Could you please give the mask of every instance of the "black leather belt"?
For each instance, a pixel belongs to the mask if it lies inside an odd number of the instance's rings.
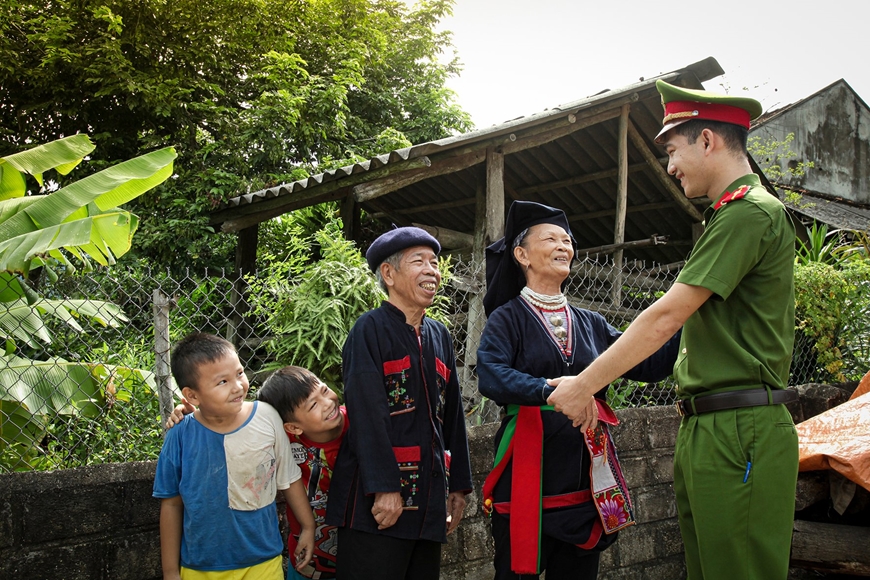
[[[694,410],[690,399],[678,400],[675,405],[680,416],[684,417],[716,411],[746,407],[761,406],[771,404],[784,404],[798,400],[799,396],[797,392],[792,390],[771,389],[769,402],[767,389],[761,388],[712,394],[704,396],[699,396],[694,399]]]

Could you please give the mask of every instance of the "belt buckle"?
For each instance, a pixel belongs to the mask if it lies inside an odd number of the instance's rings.
[[[675,402],[675,406],[679,416],[681,417],[685,417],[686,415],[683,405],[683,401],[682,400],[678,400]]]

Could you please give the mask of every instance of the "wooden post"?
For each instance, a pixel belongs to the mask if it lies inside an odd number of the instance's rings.
[[[505,195],[504,180],[504,154],[489,147],[486,152],[486,197],[485,201],[486,205],[485,215],[486,219],[485,229],[486,237],[485,244],[490,243],[503,235],[505,217],[504,212]]]
[[[173,299],[165,294],[158,288],[153,291],[154,341],[155,363],[155,377],[157,385],[162,422],[161,426],[165,425],[174,407],[174,398],[171,380],[170,361],[169,312],[174,303]]]
[[[483,306],[483,298],[486,290],[485,267],[486,232],[488,203],[485,184],[478,180],[476,191],[476,201],[475,226],[472,247],[471,269],[470,276],[477,291],[470,295],[468,310],[465,347],[461,389],[466,400],[477,400],[478,395],[476,381],[472,380],[477,360],[477,350],[486,318]]]
[[[234,273],[233,286],[230,303],[232,307],[232,311],[229,316],[226,334],[226,339],[239,349],[243,363],[247,362],[240,348],[248,337],[244,327],[245,317],[250,307],[245,297],[247,289],[247,284],[244,279],[244,275],[252,273],[256,270],[256,255],[258,240],[258,226],[257,224],[239,231]]]
[[[628,164],[627,140],[630,105],[624,104],[621,109],[619,120],[618,143],[618,171],[616,205],[613,244],[623,244],[625,237],[625,222],[627,210]],[[611,303],[615,306],[621,305],[622,299],[623,265],[623,250],[620,248],[615,251],[613,255],[614,274],[612,279],[611,294]]]
[[[342,222],[345,239],[355,242],[360,228],[360,211],[352,193],[349,193],[342,202],[340,211],[340,215]]]

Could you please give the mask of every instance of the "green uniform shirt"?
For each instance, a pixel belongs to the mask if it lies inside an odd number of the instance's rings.
[[[714,293],[685,323],[678,358],[674,369],[680,399],[721,390],[735,390],[761,387],[786,388],[794,340],[794,227],[782,203],[763,188],[757,175],[749,174],[738,179],[729,186],[723,196],[745,184],[751,187],[743,198],[732,200],[716,209],[714,204],[705,211],[706,229],[696,244],[676,282],[707,288]]]

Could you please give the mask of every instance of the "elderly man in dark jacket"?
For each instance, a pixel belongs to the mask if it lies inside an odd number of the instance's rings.
[[[343,348],[343,374],[350,427],[337,460],[328,504],[327,523],[339,526],[337,572],[339,580],[379,578],[385,580],[438,580],[441,546],[459,523],[472,485],[466,430],[451,338],[445,326],[425,316],[425,309],[431,305],[441,280],[438,265],[439,242],[421,228],[405,227],[392,230],[377,238],[365,256],[389,298],[380,307],[361,316],[352,329]]]

